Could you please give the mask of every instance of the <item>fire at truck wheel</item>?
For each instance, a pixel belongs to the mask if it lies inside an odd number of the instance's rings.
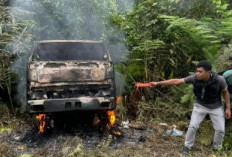
[[[99,118],[100,120],[100,124],[99,122],[100,128],[99,126],[100,131],[104,132],[105,131],[107,130],[107,124],[109,123],[108,114],[107,116],[107,111],[102,111],[98,113]]]
[[[35,130],[39,133],[44,134],[46,134],[52,131],[53,127],[52,122],[54,121],[52,120],[51,120],[50,116],[49,116],[45,114],[37,114],[39,115],[35,116],[35,119],[33,123],[34,125]]]

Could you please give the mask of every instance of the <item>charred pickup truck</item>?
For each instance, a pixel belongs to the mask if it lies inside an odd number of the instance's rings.
[[[27,100],[28,98],[27,110],[31,113],[46,113],[61,112],[81,110],[103,110],[107,111],[115,109],[116,105],[116,97],[113,65],[109,54],[102,42],[98,41],[82,40],[46,40],[37,42],[34,51],[29,59],[27,77]]]

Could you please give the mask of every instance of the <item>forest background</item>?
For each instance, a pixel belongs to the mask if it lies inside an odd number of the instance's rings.
[[[157,0],[80,0],[79,1],[61,0],[0,0],[0,112],[1,120],[24,115],[26,98],[26,71],[27,59],[33,47],[34,41],[56,39],[77,39],[100,40],[104,41],[111,54],[117,70],[124,78],[123,84],[125,88],[124,92],[119,92],[123,97],[123,101],[117,109],[117,114],[119,122],[127,119],[147,123],[156,121],[179,125],[181,129],[186,131],[194,101],[194,97],[191,85],[174,86],[142,89],[136,99],[136,109],[135,113],[130,113],[133,101],[131,98],[136,90],[134,86],[135,82],[146,82],[170,79],[171,78],[182,78],[190,74],[194,73],[196,64],[201,60],[208,60],[212,62],[214,71],[218,72],[229,69],[228,59],[232,52],[232,0]],[[200,143],[207,146],[212,143],[212,127],[210,121],[205,121],[199,133],[200,139]],[[232,146],[232,132],[226,135],[224,143],[226,150],[230,150]]]

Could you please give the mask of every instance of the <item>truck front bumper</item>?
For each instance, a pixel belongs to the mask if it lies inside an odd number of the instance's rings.
[[[52,99],[33,100],[29,100],[28,103],[28,111],[31,113],[38,113],[57,112],[71,111],[78,110],[112,110],[116,108],[116,100],[112,97],[79,97],[77,98],[72,98]]]

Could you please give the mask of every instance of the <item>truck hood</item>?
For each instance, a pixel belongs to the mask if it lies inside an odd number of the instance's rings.
[[[41,61],[37,62],[29,62],[28,66],[28,80],[35,83],[40,83],[42,84],[47,83],[76,82],[100,82],[105,80],[107,76],[106,77],[106,73],[112,70],[112,67],[111,63],[102,61],[87,61],[89,62],[83,61],[51,61]]]

